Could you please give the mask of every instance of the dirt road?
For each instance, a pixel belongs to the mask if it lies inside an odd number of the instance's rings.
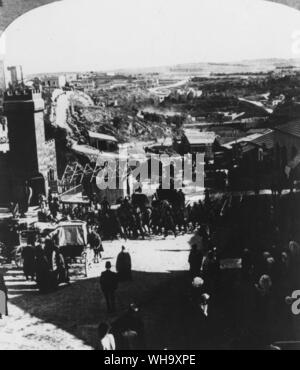
[[[67,349],[71,350],[80,349],[93,349],[96,343],[96,329],[99,322],[106,320],[113,321],[117,316],[107,316],[104,299],[99,287],[98,277],[103,270],[105,262],[109,260],[114,264],[121,247],[124,243],[128,248],[133,259],[134,281],[120,285],[117,296],[118,315],[125,311],[130,303],[134,301],[139,303],[142,307],[149,339],[149,348],[160,348],[168,345],[168,341],[159,336],[161,340],[157,340],[158,330],[165,331],[166,326],[161,327],[161,323],[165,321],[166,312],[174,302],[174,294],[168,298],[168,293],[174,290],[170,289],[178,278],[185,275],[184,271],[188,269],[187,261],[189,248],[188,242],[191,236],[187,235],[176,238],[170,237],[165,240],[160,238],[144,241],[131,241],[127,243],[120,241],[115,241],[111,243],[104,243],[105,252],[101,263],[94,265],[91,276],[85,279],[79,266],[75,266],[72,276],[72,286],[61,287],[57,292],[46,295],[40,295],[37,291],[34,283],[25,281],[22,271],[14,269],[8,271],[5,278],[9,291],[9,317],[0,321],[0,349]],[[175,297],[178,294],[175,288]]]

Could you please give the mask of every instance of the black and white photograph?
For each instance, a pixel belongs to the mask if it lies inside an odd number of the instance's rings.
[[[143,365],[199,365],[199,354],[205,350],[248,350],[279,351],[300,350],[300,0],[0,0],[0,350],[105,351],[102,364],[135,367]]]

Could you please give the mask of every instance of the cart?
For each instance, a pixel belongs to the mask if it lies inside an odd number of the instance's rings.
[[[67,222],[62,222],[57,225],[54,225],[42,223],[37,223],[36,226],[39,230],[42,235],[48,235],[55,240],[56,244],[60,249],[62,254],[66,260],[70,261],[79,259],[84,266],[85,276],[87,277],[92,269],[93,253],[88,247],[87,236],[87,223],[80,221],[65,221]]]

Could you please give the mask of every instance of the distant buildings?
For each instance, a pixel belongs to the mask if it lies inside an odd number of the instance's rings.
[[[89,79],[84,79],[73,81],[71,84],[71,86],[78,90],[85,92],[85,91],[94,89],[96,88],[96,84],[95,80],[88,78]]]
[[[45,89],[47,89],[51,91],[52,92],[57,89],[61,89],[64,87],[65,87],[67,80],[66,82],[66,78],[64,75],[60,75],[58,76],[47,76],[42,79],[41,79],[43,83]]]

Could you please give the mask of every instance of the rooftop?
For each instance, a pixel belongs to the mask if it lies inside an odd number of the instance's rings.
[[[22,89],[17,89],[7,90],[4,95],[4,101],[29,101],[34,99],[35,98],[41,98],[41,92],[39,91],[33,90],[26,88]]]
[[[205,144],[213,144],[215,141],[217,137],[217,135],[213,132],[201,132],[197,130],[186,130],[185,129],[184,134],[188,141],[190,145]]]
[[[267,149],[271,149],[274,145],[274,131],[270,129],[267,129],[263,132],[259,133],[255,133],[238,139],[230,142],[224,145],[224,147],[228,149],[232,149],[233,145],[238,144],[246,143],[250,143],[260,147],[264,145],[265,144],[267,148]]]
[[[92,138],[104,141],[117,142],[119,141],[113,136],[100,133],[96,133],[96,132],[89,131],[89,137]]]

